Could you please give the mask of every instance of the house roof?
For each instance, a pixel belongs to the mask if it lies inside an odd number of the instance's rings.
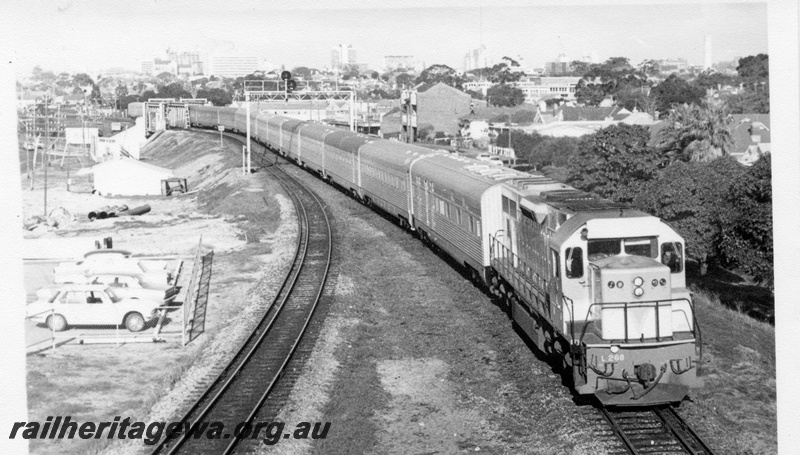
[[[561,112],[563,121],[602,121],[611,116],[615,120],[621,120],[631,113],[620,106],[602,107],[589,106],[579,107],[575,107],[566,105],[562,105],[556,109],[555,114],[557,117]],[[618,116],[621,118],[616,118]]]
[[[731,133],[734,143],[734,149],[733,153],[744,153],[753,147],[759,144],[770,143],[771,139],[770,114],[732,114]],[[759,142],[752,141],[752,136],[759,136]]]
[[[471,99],[470,95],[446,84],[441,82],[434,84],[421,84],[417,86],[417,90],[418,94],[423,93],[430,91],[444,91],[449,92],[456,96],[469,98]]]

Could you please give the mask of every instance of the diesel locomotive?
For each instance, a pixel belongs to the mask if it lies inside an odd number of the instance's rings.
[[[564,367],[578,395],[594,395],[604,404],[614,406],[639,406],[680,402],[692,389],[702,385],[696,371],[701,352],[700,333],[685,275],[685,242],[678,233],[662,220],[627,206],[602,199],[543,176],[495,166],[460,155],[347,131],[318,123],[261,112],[250,113],[250,137],[371,206],[395,218],[399,224],[446,253],[506,303],[511,317],[537,347]],[[247,131],[246,109],[189,105],[189,121],[194,127]]]

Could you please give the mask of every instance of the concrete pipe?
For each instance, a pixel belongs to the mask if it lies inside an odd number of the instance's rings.
[[[151,209],[152,208],[148,205],[144,205],[142,206],[127,210],[124,214],[125,215],[129,215],[133,216],[140,215],[148,213]]]

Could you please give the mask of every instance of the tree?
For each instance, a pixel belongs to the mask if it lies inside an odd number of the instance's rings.
[[[660,67],[659,63],[652,59],[648,59],[641,62],[638,66],[639,71],[648,77],[658,75],[660,72]]]
[[[512,72],[509,66],[505,63],[500,63],[495,65],[490,69],[490,73],[489,80],[494,83],[505,84],[511,82],[515,82],[519,80],[523,74],[522,72]]]
[[[158,87],[158,98],[173,98],[177,99],[184,98],[192,98],[191,94],[183,88],[183,85],[179,82],[175,82],[170,84]]]
[[[78,73],[73,76],[73,86],[91,86],[96,85],[94,81],[88,74],[84,73]]]
[[[757,92],[748,91],[744,93],[730,96],[726,101],[727,106],[732,114],[751,114],[755,113],[766,114],[770,112],[769,89],[763,91]]]
[[[661,112],[667,112],[674,104],[700,104],[705,94],[705,90],[700,87],[695,87],[691,85],[685,80],[672,73],[668,78],[653,88],[652,92],[658,100],[657,109]]]
[[[150,99],[159,97],[159,95],[157,95],[155,91],[151,90],[146,90],[140,95],[140,99],[143,101],[147,101]]]
[[[649,146],[650,134],[646,126],[618,124],[600,130],[592,136],[588,136],[581,142],[578,153],[572,157],[569,163],[570,172],[569,182],[578,188],[617,201],[630,202],[640,189],[643,183],[652,179],[656,176],[658,169],[666,164],[666,157]]]
[[[359,77],[360,73],[357,65],[351,64],[347,64],[342,69],[342,80],[356,79]]]
[[[774,284],[772,200],[771,169],[771,157],[768,155],[761,158],[739,178],[735,179],[727,193],[726,215],[721,222],[719,250],[726,265],[733,266],[752,276],[755,281],[765,285],[772,289]]]
[[[732,119],[724,107],[713,104],[700,106],[683,104],[675,107],[664,121],[666,126],[658,132],[656,139],[658,148],[669,155],[671,160],[694,161],[709,161],[730,154],[733,148],[733,140],[729,129]]]
[[[591,65],[590,69],[586,72],[578,83],[576,89],[576,97],[579,102],[591,105],[597,105],[604,99],[615,94],[626,87],[639,88],[648,85],[647,76],[642,72],[632,67],[626,57],[612,57],[602,64],[598,65]]]
[[[119,109],[127,109],[130,103],[136,102],[140,102],[140,97],[136,95],[128,95],[121,97],[118,99]]]
[[[232,101],[232,97],[230,93],[222,89],[216,88],[212,88],[210,89],[201,89],[197,91],[196,97],[199,98],[206,99],[211,102],[215,106],[225,106],[230,105]]]
[[[311,76],[312,75],[314,70],[311,69],[306,67],[300,66],[302,67],[297,67],[291,70],[292,75],[296,77],[301,78],[304,80],[308,80]]]
[[[692,85],[694,85],[705,90],[712,89],[716,90],[721,86],[738,84],[738,77],[723,74],[709,69],[698,74],[692,82]]]
[[[740,59],[736,70],[746,86],[763,82],[768,83],[769,79],[769,58],[767,54],[759,54],[755,56],[750,56]]]
[[[414,80],[413,76],[406,73],[402,73],[395,76],[395,81],[396,85],[400,88],[410,88],[413,84]]]
[[[473,99],[483,100],[484,96],[482,92],[470,90],[466,90],[465,93],[469,94]]]
[[[526,98],[524,92],[520,89],[511,85],[504,84],[500,84],[487,89],[487,103],[494,106],[500,106],[513,107],[522,104]]]
[[[157,75],[156,78],[162,83],[166,85],[171,83],[175,81],[176,80],[176,76],[171,73],[165,71]]]
[[[435,84],[441,82],[456,88],[461,89],[461,84],[463,83],[463,79],[457,74],[455,70],[446,65],[438,64],[429,67],[422,71],[415,81],[415,84],[425,83],[426,84]]]
[[[592,64],[588,62],[580,61],[572,61],[570,64],[570,75],[576,77],[582,77],[591,70]]]
[[[721,220],[727,215],[721,210],[732,185],[742,177],[742,167],[732,157],[707,163],[697,162],[677,162],[665,168],[658,178],[644,184],[634,199],[634,206],[663,219],[676,229],[685,238],[687,255],[700,263],[703,276],[709,263],[718,257],[717,251],[721,233]]]

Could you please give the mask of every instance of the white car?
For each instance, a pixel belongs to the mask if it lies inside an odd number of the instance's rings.
[[[481,153],[476,156],[476,160],[487,162],[492,165],[501,166],[503,165],[503,161],[499,156],[487,153]]]
[[[63,262],[54,268],[54,283],[82,283],[86,281],[86,276],[102,274],[113,274],[136,275],[149,285],[164,285],[171,284],[178,272],[181,263],[180,259],[175,263],[174,267],[170,267],[167,261],[157,260],[144,260],[132,257],[130,252],[124,250],[108,249],[97,249],[84,254],[84,260],[79,262]]]
[[[37,293],[38,299],[26,306],[27,318],[37,323],[44,323],[54,331],[63,331],[70,325],[105,325],[114,326],[123,325],[131,332],[141,331],[147,323],[157,318],[162,301],[157,299],[122,297],[116,294],[113,289],[105,285],[79,284],[67,284],[57,288],[42,288]]]
[[[142,276],[117,274],[101,274],[86,277],[85,284],[104,285],[111,287],[116,295],[120,297],[125,297],[149,299],[154,300],[161,300],[163,305],[169,304],[175,299],[178,294],[180,289],[176,286],[168,285],[149,285],[142,282]]]

